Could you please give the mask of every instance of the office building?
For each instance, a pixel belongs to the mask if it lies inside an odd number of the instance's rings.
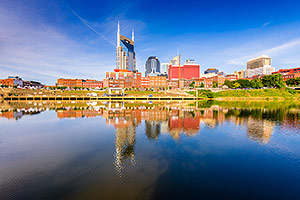
[[[120,34],[120,26],[118,22],[117,40],[116,55],[116,69],[127,70],[132,71],[136,69],[136,65],[134,47],[134,33],[132,30],[132,38],[130,39]],[[121,41],[125,47],[124,49],[121,45]],[[127,55],[126,52],[126,48],[127,50]]]
[[[173,58],[170,62],[169,64],[172,65],[179,65],[179,56],[175,56],[177,57],[173,57]]]
[[[168,77],[168,73],[169,65],[171,64],[167,63],[161,63],[160,72],[162,75],[167,75]]]
[[[248,72],[247,70],[242,70],[240,71],[235,71],[234,73],[237,77],[237,79],[242,79],[246,77],[248,77],[247,71]]]
[[[160,62],[157,57],[153,56],[150,56],[147,60],[145,66],[145,74],[146,78],[149,74],[159,74],[160,72]]]
[[[251,59],[252,60],[247,61],[247,69],[248,77],[252,77],[256,75],[268,75],[273,74],[271,73],[275,71],[275,68],[271,66],[271,58],[268,56],[264,55],[259,57]]]
[[[179,79],[179,77],[180,75],[180,78],[187,79],[199,78],[200,76],[200,66],[199,64],[191,63],[187,61],[183,66],[180,66],[180,74],[179,71],[179,65],[171,65],[170,64],[168,73],[169,79]]]
[[[215,68],[208,68],[208,69],[204,71],[204,74],[210,74],[210,73],[214,74],[218,74],[219,70]]]

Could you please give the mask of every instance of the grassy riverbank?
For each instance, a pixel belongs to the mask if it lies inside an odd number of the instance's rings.
[[[243,100],[250,99],[272,100],[276,100],[293,99],[295,100],[300,99],[300,92],[289,89],[254,89],[246,90],[242,89],[239,89],[235,90],[228,90],[216,92],[215,93],[209,90],[201,90],[198,92],[198,96],[204,98],[209,98],[222,100],[243,99]],[[189,94],[196,95],[196,92],[192,91],[193,92],[188,92]]]

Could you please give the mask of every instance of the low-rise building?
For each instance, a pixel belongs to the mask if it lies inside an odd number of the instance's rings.
[[[281,73],[282,74],[287,74],[300,73],[300,67],[296,68],[288,69],[281,69],[272,73],[273,74]]]
[[[212,88],[213,86],[213,79],[205,78],[197,78],[199,79],[194,79],[195,83],[195,87],[200,87],[204,85],[205,88]]]
[[[212,82],[218,84],[219,85],[223,85],[225,81],[225,77],[223,76],[217,76],[219,75],[207,78],[208,80],[212,80]]]
[[[233,74],[230,74],[225,76],[225,80],[233,81],[238,80],[237,75]]]
[[[168,79],[167,82],[167,87],[170,88],[170,87],[173,88],[178,88],[178,80],[172,80]]]
[[[45,86],[39,82],[35,81],[23,81],[23,87],[29,87],[38,88],[42,88]]]
[[[133,74],[133,87],[136,88],[141,88],[142,86],[142,81],[141,83],[142,77],[142,73],[140,72],[136,72],[134,73]]]
[[[141,77],[141,87],[144,88],[149,88],[149,77]]]
[[[13,86],[23,86],[23,80],[17,76],[8,76],[8,78],[6,79],[0,79],[0,85]]]
[[[150,76],[149,79],[149,87],[154,88],[163,88],[167,87],[167,81],[166,76]]]
[[[294,73],[282,74],[283,80],[285,81],[292,78],[296,78],[300,77],[300,72],[296,73]]]
[[[58,79],[57,80],[57,86],[62,87],[67,87],[71,88],[78,87],[83,87],[82,85],[83,79],[68,79],[60,78]]]
[[[103,88],[103,81],[92,80],[86,79],[88,80],[84,80],[82,83],[82,87],[89,88]]]

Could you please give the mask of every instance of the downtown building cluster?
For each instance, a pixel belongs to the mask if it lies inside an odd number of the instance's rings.
[[[233,81],[240,79],[246,79],[251,80],[257,78],[261,78],[266,75],[280,73],[285,81],[292,78],[300,77],[300,68],[286,69],[280,69],[279,71],[275,71],[275,67],[271,66],[271,57],[264,55],[247,61],[247,68],[240,71],[236,71],[232,74],[228,74],[215,68],[207,68],[202,75],[200,72],[200,66],[195,60],[191,59],[186,60],[182,66],[179,55],[170,60],[169,62],[161,63],[157,56],[150,56],[145,63],[145,71],[144,75],[136,69],[136,63],[134,47],[134,31],[132,31],[131,39],[120,34],[120,26],[118,23],[116,55],[116,66],[114,70],[105,73],[105,77],[103,80],[87,79],[72,79],[58,78],[55,86],[44,86],[49,88],[61,87],[70,88],[91,88],[95,89],[108,88],[137,88],[142,89],[151,88],[156,89],[169,88],[167,89],[189,87],[191,84],[195,87],[202,87],[206,88],[221,87],[226,80]],[[6,79],[0,79],[0,86],[14,86],[32,88],[40,88],[44,87],[41,83],[34,81],[25,81],[17,76],[13,77],[9,77]]]
[[[145,63],[145,71],[144,75],[136,69],[136,64],[134,46],[134,33],[132,30],[132,37],[128,38],[120,34],[120,26],[118,23],[116,55],[116,66],[114,70],[105,73],[105,77],[102,81],[78,79],[57,79],[57,86],[92,88],[138,88],[142,89],[151,88],[156,89],[169,88],[181,88],[188,87],[193,83],[195,87],[200,87],[211,88],[216,86],[220,87],[224,84],[225,80],[234,81],[240,79],[246,79],[251,80],[257,78],[261,78],[266,75],[270,75],[276,73],[282,73],[284,80],[299,77],[300,68],[285,70],[280,70],[276,72],[274,67],[271,64],[271,57],[264,55],[247,61],[247,67],[245,70],[237,71],[231,74],[227,74],[215,68],[208,68],[202,75],[200,72],[200,66],[194,59],[189,59],[182,65],[180,61],[180,55],[173,58],[167,63],[161,63],[157,56],[150,56]]]

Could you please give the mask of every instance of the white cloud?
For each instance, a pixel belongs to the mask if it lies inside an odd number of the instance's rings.
[[[114,51],[103,51],[101,47],[107,50],[108,43],[102,39],[102,44],[94,39],[90,39],[90,42],[100,46],[97,48],[91,47],[85,44],[85,41],[78,41],[59,30],[47,24],[35,23],[30,22],[26,16],[18,16],[17,12],[13,12],[0,6],[0,71],[11,70],[10,74],[17,71],[19,76],[23,75],[34,80],[40,80],[41,76],[43,77],[43,82],[49,84],[54,84],[57,78],[61,77],[84,78],[103,78],[104,71],[112,69],[114,62]],[[8,74],[1,73],[1,76],[7,76]],[[114,47],[109,47],[114,50]]]

